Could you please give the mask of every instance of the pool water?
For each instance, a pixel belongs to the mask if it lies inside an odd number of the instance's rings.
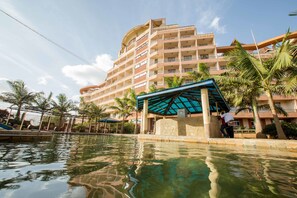
[[[148,142],[139,141],[135,138],[107,136],[81,136],[55,135],[51,142],[25,143],[0,143],[0,197],[8,197],[35,198],[39,197],[46,198],[59,197],[63,198],[70,197],[159,197],[272,197],[297,197],[297,152],[271,149],[257,149],[250,147],[239,147],[217,146],[193,143],[171,142]]]

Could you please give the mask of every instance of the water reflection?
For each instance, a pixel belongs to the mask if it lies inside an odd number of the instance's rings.
[[[168,142],[152,142],[138,141],[134,138],[102,136],[76,136],[58,135],[50,142],[46,142],[26,144],[12,144],[6,143],[0,145],[0,197],[110,197],[235,197],[297,197],[297,180],[296,175],[297,153],[273,150],[257,150],[253,148],[215,146]]]

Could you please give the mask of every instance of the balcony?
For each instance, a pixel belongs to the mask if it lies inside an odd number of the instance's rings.
[[[215,37],[214,36],[214,34],[212,33],[207,33],[205,34],[197,34],[196,37],[200,39],[211,38]]]
[[[166,48],[164,49],[164,53],[168,53],[177,52],[179,51],[179,49],[176,45],[176,47]]]
[[[213,49],[215,48],[215,45],[209,44],[204,45],[206,44],[199,44],[198,46],[198,50],[202,50]]]

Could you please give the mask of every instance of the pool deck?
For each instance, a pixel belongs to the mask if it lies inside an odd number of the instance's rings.
[[[23,131],[17,130],[13,130],[9,131],[5,130],[0,130],[0,141],[15,141],[50,140],[53,134],[80,135],[98,135],[119,136],[123,136],[133,138],[137,138],[141,141],[155,141],[178,142],[183,142],[204,144],[219,145],[238,146],[260,148],[266,148],[283,149],[295,152],[297,152],[297,140],[288,140],[266,139],[258,139],[236,138],[232,139],[228,138],[219,138],[199,139],[198,137],[190,136],[172,136],[145,134],[121,134],[99,133],[83,133],[73,132],[65,133],[67,132],[45,131],[37,131],[21,130]]]
[[[174,141],[194,143],[199,143],[217,145],[224,145],[249,147],[260,148],[269,148],[280,149],[284,149],[292,151],[297,152],[297,140],[288,140],[266,139],[240,139],[234,138],[236,139],[224,138],[218,138],[200,139],[196,138],[198,137],[180,136],[161,136],[151,135],[142,134],[138,135],[138,140],[143,140],[164,141]]]
[[[16,142],[39,141],[50,140],[52,137],[53,132],[42,132],[36,131],[22,130],[0,130],[0,141]]]

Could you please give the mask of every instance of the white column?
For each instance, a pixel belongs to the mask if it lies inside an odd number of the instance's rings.
[[[147,133],[148,129],[148,118],[147,120],[148,114],[148,100],[144,100],[143,107],[142,118],[141,133],[143,134]]]
[[[202,105],[203,119],[205,135],[205,138],[209,138],[210,132],[210,115],[209,104],[208,89],[201,89],[201,99]]]
[[[20,126],[20,130],[22,130],[22,127],[25,119],[26,113],[25,111],[22,115],[21,125]]]

